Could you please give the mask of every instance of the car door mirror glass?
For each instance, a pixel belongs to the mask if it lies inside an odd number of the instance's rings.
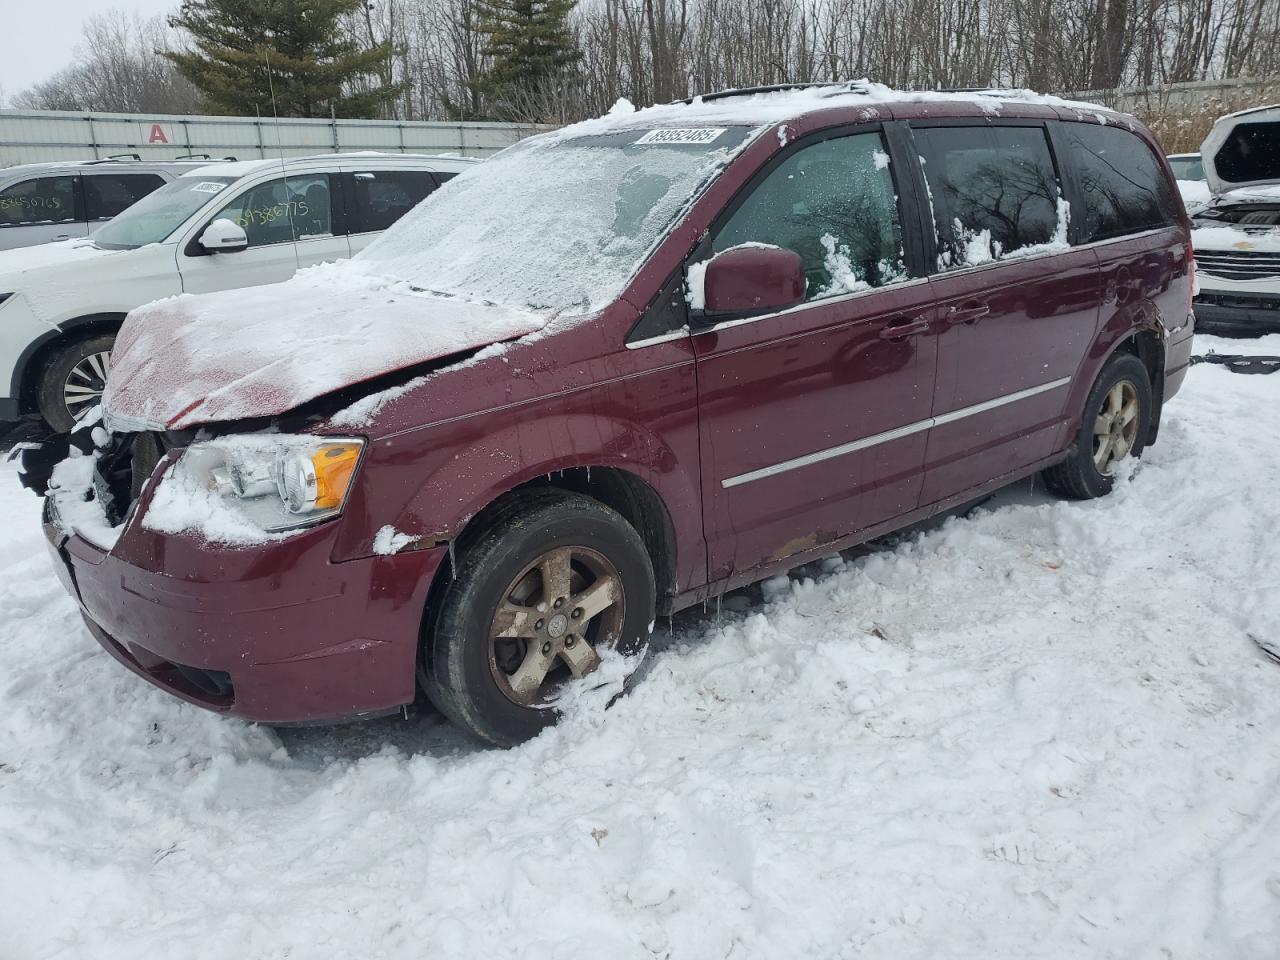
[[[231,220],[224,218],[214,220],[203,232],[199,241],[201,246],[206,250],[213,253],[237,252],[246,249],[249,245],[245,230]]]
[[[724,319],[757,315],[789,308],[804,301],[807,288],[802,258],[793,251],[772,245],[753,243],[731,248],[720,253],[707,262],[690,267],[690,305],[696,310],[701,308],[705,320],[713,323]]]

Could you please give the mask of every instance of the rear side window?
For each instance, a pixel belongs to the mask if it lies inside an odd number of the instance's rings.
[[[1146,143],[1130,131],[1114,126],[1097,126],[1081,123],[1061,124],[1084,202],[1082,217],[1082,241],[1087,242],[1108,239],[1175,224],[1177,206],[1171,185],[1155,156]]]
[[[332,236],[332,214],[330,180],[328,174],[306,174],[262,183],[239,195],[213,217],[232,220],[245,230],[250,247],[255,247]]]
[[[1042,127],[983,126],[916,128],[915,135],[920,152],[938,237],[938,267],[942,270],[973,266],[1043,249],[1051,243],[1066,244],[1066,207],[1060,204],[1059,182],[1045,132]]]
[[[902,249],[902,237],[889,158],[879,133],[865,133],[828,140],[798,150],[775,168],[728,220],[714,238],[714,254],[745,243],[764,243],[793,250],[803,259],[809,301],[879,286],[906,277]]]
[[[381,231],[387,229],[435,189],[438,184],[432,173],[425,171],[372,171],[352,173],[354,188],[354,209],[350,230],[354,233]]]
[[[76,212],[76,179],[73,175],[38,178],[22,181],[0,191],[0,227],[70,222],[82,219]]]
[[[86,175],[83,179],[86,213],[88,221],[101,221],[111,219],[164,184],[164,180],[160,176],[152,174],[113,174],[109,175]]]

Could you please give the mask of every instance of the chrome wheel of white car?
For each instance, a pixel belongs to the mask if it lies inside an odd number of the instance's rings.
[[[110,367],[111,355],[109,351],[100,351],[89,355],[73,366],[64,383],[63,390],[63,399],[65,407],[73,419],[77,420],[100,402],[105,386]]]

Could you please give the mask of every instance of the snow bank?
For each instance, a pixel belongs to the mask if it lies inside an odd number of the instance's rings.
[[[1275,407],[1278,377],[1238,376],[1205,364],[1167,406],[1160,442],[1110,499],[1085,504],[1051,501],[1029,480],[970,516],[769,581],[764,602],[732,594],[721,612],[659,624],[640,684],[608,710],[613,688],[575,695],[569,723],[514,751],[478,751],[432,719],[274,732],[205,713],[149,687],[95,646],[49,567],[34,500],[0,467],[0,712],[0,904],[6,957],[364,957],[501,958],[974,960],[1093,960],[1100,957],[1273,959],[1280,936],[1280,667],[1260,655],[1252,638],[1279,637],[1280,420],[1246,414]],[[1205,340],[1202,347],[1280,354],[1280,335],[1255,342]]]

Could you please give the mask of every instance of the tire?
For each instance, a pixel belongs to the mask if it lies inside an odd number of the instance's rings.
[[[1055,494],[1074,499],[1089,499],[1105,496],[1115,485],[1111,467],[1126,456],[1140,457],[1150,432],[1153,403],[1151,383],[1145,365],[1132,354],[1117,354],[1106,363],[1089,393],[1084,406],[1084,414],[1069,458],[1044,472],[1045,483]],[[1120,411],[1128,411],[1130,400],[1137,404],[1132,419],[1124,418],[1117,432],[1115,414],[1116,396],[1121,398]],[[1109,431],[1105,434],[1096,433],[1105,424]],[[1120,457],[1114,457],[1117,449],[1122,451]],[[1100,467],[1099,458],[1106,462]]]
[[[46,362],[39,384],[37,401],[40,413],[52,429],[58,433],[69,432],[75,425],[76,421],[98,405],[105,380],[115,339],[114,334],[99,334],[58,346]]]
[[[587,496],[546,489],[517,492],[497,504],[478,531],[459,547],[455,572],[426,618],[419,679],[428,698],[450,720],[485,743],[505,747],[525,741],[556,721],[555,692],[570,678],[590,672],[599,661],[594,651],[604,645],[624,654],[636,653],[646,643],[655,608],[655,584],[652,563],[638,532],[614,510]]]

